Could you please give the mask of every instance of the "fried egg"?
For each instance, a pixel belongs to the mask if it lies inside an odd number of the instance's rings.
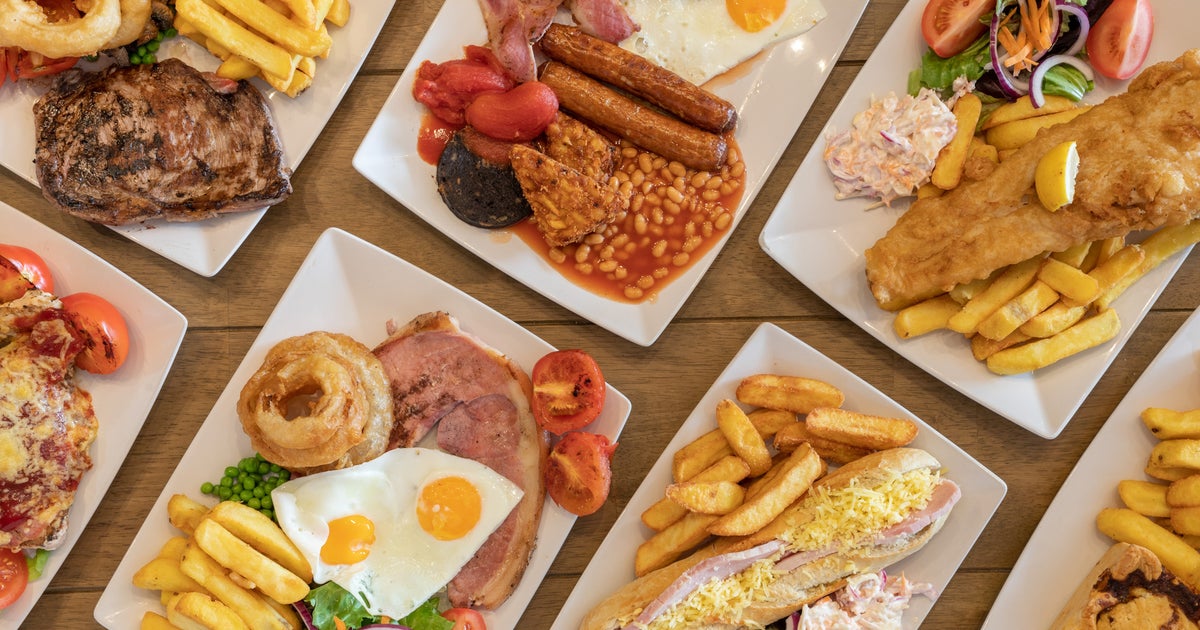
[[[623,0],[627,13],[641,29],[622,42],[621,46],[671,70],[698,85],[730,69],[774,43],[804,33],[827,15],[819,0]]]
[[[312,565],[315,583],[335,582],[356,597],[371,614],[404,617],[437,592],[458,573],[519,501],[524,492],[508,479],[480,463],[431,449],[396,449],[360,465],[299,478],[278,486],[271,494],[279,524]]]

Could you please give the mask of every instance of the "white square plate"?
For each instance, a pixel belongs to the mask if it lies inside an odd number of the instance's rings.
[[[328,58],[319,60],[313,86],[293,100],[258,79],[252,81],[269,102],[289,167],[295,170],[310,149],[351,84],[393,7],[395,0],[370,0],[353,4],[351,16],[345,27],[331,27],[332,51]],[[180,223],[158,220],[111,228],[120,234],[202,276],[211,277],[220,271],[265,214],[264,208],[191,223]],[[50,83],[26,81],[0,86],[0,133],[5,139],[0,145],[0,164],[36,186],[34,122],[32,107]],[[196,43],[180,36],[165,42],[159,53],[159,58],[178,57],[201,71],[214,71],[220,61]]]
[[[56,294],[63,296],[79,292],[93,292],[110,301],[126,319],[131,338],[130,352],[125,364],[113,374],[104,376],[78,371],[78,384],[92,395],[99,426],[97,436],[89,450],[94,467],[82,477],[70,515],[67,538],[60,548],[52,552],[43,575],[30,583],[18,602],[0,612],[0,628],[17,628],[50,583],[90,520],[126,457],[157,397],[187,328],[187,321],[178,311],[116,268],[72,241],[0,201],[0,223],[3,227],[2,241],[34,250],[48,263],[54,279]]]
[[[386,337],[384,326],[390,318],[400,324],[423,312],[442,310],[457,318],[465,331],[483,340],[528,370],[542,356],[555,348],[480,302],[405,261],[337,228],[322,233],[189,447],[123,559],[95,608],[95,619],[110,629],[136,628],[145,610],[162,611],[157,592],[137,589],[130,582],[135,571],[155,556],[166,539],[176,533],[166,519],[166,502],[172,494],[184,493],[198,500],[211,500],[198,492],[202,482],[220,478],[226,464],[255,453],[238,422],[235,408],[242,386],[261,365],[268,349],[285,338],[317,330],[343,332],[370,346]],[[489,627],[514,629],[577,518],[546,498],[533,557],[518,588],[501,608],[484,614]],[[587,429],[616,440],[632,408],[627,398],[610,385],[602,415]]]
[[[1140,420],[1141,411],[1149,407],[1160,407],[1184,411],[1200,407],[1200,314],[1198,308],[1175,334],[1128,392],[1098,433],[1056,495],[1009,575],[984,624],[984,629],[1047,628],[1088,572],[1114,542],[1096,528],[1095,517],[1105,507],[1123,507],[1116,490],[1118,482],[1124,479],[1147,479],[1143,470],[1157,441]]]
[[[985,365],[975,360],[960,335],[942,331],[903,341],[893,330],[894,315],[877,307],[865,278],[863,252],[886,233],[905,206],[866,210],[870,202],[863,199],[836,201],[831,177],[823,160],[824,139],[813,145],[759,236],[762,249],[810,289],[852,321],[916,365],[981,404],[1043,438],[1056,438],[1118,353],[1186,256],[1174,256],[1134,285],[1114,304],[1122,323],[1120,334],[1108,343],[1033,373],[1000,377],[989,372]],[[919,27],[925,0],[911,0],[892,25],[827,123],[821,138],[831,131],[848,127],[853,116],[870,105],[872,96],[881,97],[890,91],[904,93],[909,72],[920,65],[920,57],[926,48]],[[1200,6],[1188,0],[1155,0],[1156,29],[1147,64],[1176,57],[1196,44],[1190,30],[1183,26],[1200,17]],[[1094,102],[1124,90],[1125,83],[1101,79],[1086,100]]]
[[[694,409],[638,489],[584,571],[551,630],[575,630],[589,610],[634,578],[634,558],[638,545],[654,533],[640,522],[641,512],[662,498],[665,487],[670,483],[673,454],[686,444],[716,427],[715,410],[720,399],[733,398],[736,387],[744,377],[758,373],[794,374],[832,383],[846,394],[845,408],[869,414],[909,418],[921,427],[913,446],[928,451],[942,463],[946,477],[960,485],[963,496],[940,531],[922,550],[887,569],[891,572],[902,572],[911,580],[930,583],[941,593],[1005,496],[1006,484],[973,458],[895,402],[841,366],[773,324],[764,323],[759,326]],[[928,597],[914,597],[902,621],[905,629],[917,628],[935,603]]]
[[[462,246],[540,294],[617,335],[644,346],[652,344],[677,314],[718,254],[732,230],[700,260],[649,300],[634,304],[607,299],[570,282],[519,239],[506,231],[475,228],[455,218],[440,199],[434,179],[435,169],[417,154],[417,136],[425,108],[411,97],[414,74],[423,60],[439,62],[462,57],[462,46],[487,42],[485,23],[475,0],[447,0],[355,155],[354,168],[395,199]],[[740,118],[736,138],[747,166],[745,191],[733,222],[736,228],[804,117],[844,47],[866,4],[866,0],[825,0],[828,16],[807,33],[775,46],[707,86],[736,106]]]

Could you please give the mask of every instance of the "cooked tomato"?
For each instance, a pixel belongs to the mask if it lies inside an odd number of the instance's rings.
[[[611,484],[611,459],[618,446],[603,435],[575,431],[565,434],[552,451],[548,460],[545,477],[548,493],[556,503],[573,514],[585,516],[596,512],[607,499]]]
[[[0,244],[0,256],[13,263],[18,269],[29,277],[37,288],[48,293],[53,293],[54,287],[53,278],[50,270],[44,259],[31,250],[16,245]]]
[[[75,66],[78,61],[79,57],[69,57],[57,59],[51,59],[39,54],[17,49],[10,49],[8,65],[9,65],[9,74],[13,81],[60,73]]]
[[[103,298],[90,293],[77,293],[61,298],[63,309],[68,315],[68,319],[83,339],[85,346],[76,359],[76,365],[87,371],[98,374],[108,374],[114,372],[126,361],[130,347],[130,339],[125,320],[113,305]]]
[[[532,404],[535,419],[542,428],[557,435],[586,426],[597,418],[603,407],[606,391],[606,383],[598,365],[592,356],[581,350],[561,350],[544,355],[534,366],[532,376],[534,394]]]
[[[6,608],[17,600],[25,589],[28,579],[28,567],[24,555],[19,551],[0,549],[0,609]]]
[[[473,609],[465,608],[453,608],[441,613],[442,617],[455,622],[452,630],[486,630],[486,625],[481,614]]]
[[[501,140],[516,142],[529,141],[541,134],[556,117],[558,110],[558,100],[552,88],[538,81],[529,81],[503,93],[487,93],[478,95],[465,110],[466,123],[488,136]]]
[[[1086,43],[1089,62],[1096,71],[1105,76],[1116,79],[1126,79],[1132,77],[1142,66],[1147,56],[1153,35],[1153,16],[1150,0],[1115,0],[1091,27]]]
[[[0,257],[0,304],[20,298],[28,291],[37,287],[25,277],[18,266],[4,257]]]
[[[922,31],[925,41],[936,54],[944,58],[951,57],[961,52],[982,35],[987,29],[985,23],[980,20],[993,11],[996,4],[995,0],[929,0],[922,17]]]

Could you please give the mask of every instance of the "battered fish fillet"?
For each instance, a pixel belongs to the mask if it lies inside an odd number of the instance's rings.
[[[988,276],[992,271],[1048,251],[1061,251],[1080,243],[1189,222],[1200,214],[1200,49],[1194,49],[1174,61],[1155,64],[1132,81],[1126,93],[1112,97],[1069,122],[1049,128],[1001,163],[986,180],[966,182],[943,196],[917,200],[884,237],[865,252],[867,277],[874,297],[883,309],[895,310],[946,291],[955,285]],[[1075,140],[1080,160],[1074,202],[1052,213],[1042,208],[1034,191],[1034,171],[1040,158],[1059,143]]]

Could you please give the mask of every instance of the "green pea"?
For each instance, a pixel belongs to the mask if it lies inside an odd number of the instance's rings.
[[[176,37],[178,33],[177,29],[173,28],[169,28],[166,32],[166,36],[167,38],[171,38]]]
[[[261,509],[260,512],[269,518],[275,521],[275,514],[273,510],[269,509]]]
[[[262,485],[253,489],[253,493],[256,498],[261,498],[267,495],[267,491]]]
[[[249,490],[253,490],[257,484],[253,477],[248,477],[242,481],[242,485],[243,489]]]
[[[209,495],[213,494],[214,489],[214,485],[210,482],[204,482],[201,486],[201,493]]]
[[[158,40],[148,42],[145,46],[147,50],[153,53],[158,51],[160,44]]]
[[[269,468],[270,472],[276,473],[280,473],[283,469],[279,465],[275,464],[270,464]]]
[[[145,58],[145,63],[150,64],[152,64],[157,63],[157,58],[155,54],[151,53]]]
[[[247,502],[248,506],[257,510],[261,508],[261,504],[259,498],[250,498]]]
[[[235,477],[239,474],[239,469],[235,467],[231,466],[225,468],[224,476]]]
[[[252,493],[248,490],[242,490],[238,496],[242,502],[245,502],[252,498]]]
[[[239,463],[239,467],[242,471],[249,472],[257,469],[257,463],[254,457],[242,459]]]
[[[221,487],[217,489],[217,496],[222,500],[227,500],[231,498],[232,494],[230,488],[226,487]]]
[[[230,477],[225,477],[221,479],[220,484],[221,487],[229,488],[233,485],[233,481]]]
[[[267,508],[273,508],[273,500],[269,494],[261,499],[262,507]]]
[[[267,475],[270,471],[270,465],[265,462],[260,462],[257,468],[257,472],[261,475]]]

